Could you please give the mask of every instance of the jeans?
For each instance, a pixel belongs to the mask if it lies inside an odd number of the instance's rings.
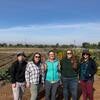
[[[89,97],[89,100],[93,100],[93,83],[90,79],[90,81],[80,81],[81,86],[82,90],[83,100],[87,100]]]
[[[22,100],[22,98],[25,88],[25,83],[16,82],[16,87],[14,87],[16,88],[12,87],[13,92],[14,100]]]
[[[78,88],[78,79],[76,78],[62,78],[63,86],[63,90],[64,100],[69,100],[69,96],[71,95],[72,96],[72,100],[77,100],[77,96]]]
[[[45,82],[45,97],[46,97],[46,100],[56,100],[56,92],[57,92],[57,89],[59,85],[59,82],[56,82],[56,83],[51,83],[50,82],[46,80],[46,82]],[[51,97],[50,97],[51,96]],[[50,99],[51,98],[51,99]]]
[[[29,100],[37,100],[37,98],[39,91],[39,84],[37,85],[35,84],[31,84],[30,90],[31,92],[31,99]]]

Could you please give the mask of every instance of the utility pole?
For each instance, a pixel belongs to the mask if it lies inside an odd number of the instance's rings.
[[[74,39],[74,50],[76,47],[76,41]]]

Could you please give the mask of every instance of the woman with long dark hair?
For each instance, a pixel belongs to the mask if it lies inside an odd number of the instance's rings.
[[[25,73],[26,83],[27,88],[30,88],[31,95],[31,99],[29,100],[37,100],[37,98],[39,90],[40,78],[42,74],[41,71],[42,73],[41,68],[41,54],[37,52],[33,55],[33,60],[29,62],[28,62]]]
[[[72,49],[67,49],[66,54],[66,56],[62,59],[60,63],[61,65],[61,74],[63,86],[63,90],[64,100],[69,100],[69,95],[73,96],[72,97],[72,100],[77,100],[77,96],[78,84],[78,67],[77,60],[73,53]]]
[[[82,90],[83,100],[87,100],[88,97],[89,99],[90,100],[94,100],[93,97],[93,86],[94,76],[96,72],[96,63],[95,62],[91,57],[90,53],[88,49],[85,49],[84,51],[83,49],[82,56],[80,64],[80,68],[79,73],[80,82]]]

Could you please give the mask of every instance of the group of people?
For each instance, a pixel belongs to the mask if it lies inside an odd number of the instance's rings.
[[[25,88],[30,88],[30,91],[31,95],[30,100],[37,100],[38,98],[38,97],[40,86],[41,83],[44,86],[45,90],[45,100],[56,100],[57,89],[58,89],[61,84],[62,84],[63,90],[63,94],[64,100],[69,100],[69,95],[71,96],[72,100],[78,100],[78,84],[80,81],[80,85],[82,90],[83,100],[87,100],[88,97],[89,99],[90,100],[94,100],[93,97],[93,86],[94,76],[96,72],[96,64],[94,60],[91,57],[90,53],[88,49],[83,50],[81,59],[79,61],[74,54],[72,49],[67,49],[65,56],[65,57],[60,60],[56,57],[56,53],[52,50],[48,52],[48,59],[42,57],[40,53],[38,52],[34,53],[32,61],[26,61],[25,59],[26,57],[24,53],[23,52],[19,52],[17,55],[17,59],[12,65],[10,69],[11,79],[13,94],[14,100],[22,100],[22,98]]]

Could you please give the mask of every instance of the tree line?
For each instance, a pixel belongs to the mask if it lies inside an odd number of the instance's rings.
[[[18,44],[10,44],[4,43],[0,43],[0,47],[24,47],[31,48],[29,47],[43,48],[49,47],[62,48],[70,48],[68,47],[74,48],[78,47],[85,48],[98,49],[100,49],[100,42],[96,43],[94,43],[84,42],[84,44],[83,42],[81,46],[80,46],[73,44],[67,45],[69,44],[65,44],[59,45],[61,44],[57,43],[54,45],[38,44],[39,45],[35,44],[20,44],[22,43]]]

